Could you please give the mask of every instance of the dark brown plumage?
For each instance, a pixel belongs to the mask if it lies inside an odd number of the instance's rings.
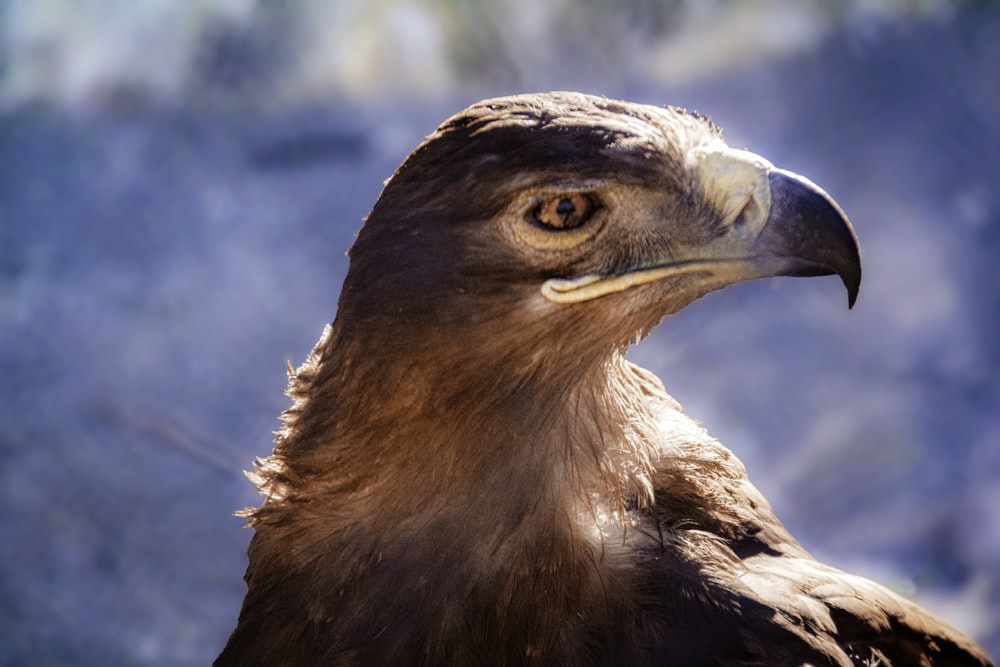
[[[247,515],[256,532],[250,547],[246,597],[236,630],[216,665],[426,664],[915,665],[985,665],[989,659],[970,639],[883,587],[817,563],[782,526],[734,456],[682,412],[655,377],[624,359],[629,342],[703,294],[740,280],[775,275],[840,274],[853,302],[861,277],[854,231],[838,207],[818,187],[749,153],[727,149],[714,125],[695,114],[567,93],[488,99],[448,119],[393,174],[357,238],[334,322],[289,382],[292,399],[273,453],[253,474],[267,500]]]

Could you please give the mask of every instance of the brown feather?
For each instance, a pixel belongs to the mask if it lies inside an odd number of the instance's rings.
[[[725,232],[685,157],[694,146],[719,141],[720,131],[698,115],[571,94],[551,94],[486,101],[455,115],[411,155],[386,185],[354,247],[336,318],[303,365],[289,375],[292,406],[285,414],[273,454],[251,475],[267,499],[247,515],[254,530],[241,619],[216,665],[527,664],[816,665],[985,665],[990,661],[971,640],[884,587],[816,563],[780,523],[735,456],[686,415],[654,376],[624,359],[629,341],[649,331],[662,317],[721,284],[674,277],[582,303],[560,305],[543,299],[538,288],[547,278],[616,273],[711,243]],[[518,230],[530,202],[566,187],[588,188],[601,200],[602,230],[580,248],[527,247]]]

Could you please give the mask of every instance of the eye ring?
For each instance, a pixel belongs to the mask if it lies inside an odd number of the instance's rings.
[[[516,242],[537,250],[560,252],[575,248],[595,237],[601,230],[607,218],[607,210],[599,191],[572,187],[526,193],[516,201],[517,217],[510,218],[511,224],[509,230]]]
[[[575,229],[580,227],[589,221],[598,207],[591,196],[583,193],[563,193],[549,198],[543,201],[534,208],[531,213],[531,220],[542,229],[554,231],[562,231]]]

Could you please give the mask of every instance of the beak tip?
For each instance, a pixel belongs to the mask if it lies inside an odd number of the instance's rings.
[[[860,262],[854,266],[858,269],[847,273],[841,273],[841,278],[848,294],[848,308],[852,309],[856,303],[860,288],[861,279],[860,266]]]
[[[853,260],[849,264],[850,268],[843,272],[841,276],[848,293],[848,305],[849,309],[853,308],[857,300],[859,294],[862,275],[860,252],[858,248],[856,236],[852,232],[853,242],[853,246],[855,251]]]

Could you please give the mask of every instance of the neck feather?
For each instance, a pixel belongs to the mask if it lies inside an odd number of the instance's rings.
[[[529,525],[541,533],[615,523],[627,505],[644,505],[652,500],[651,469],[657,430],[649,401],[658,383],[626,361],[620,352],[572,365],[536,361],[553,355],[535,355],[530,359],[459,359],[448,365],[416,363],[422,358],[436,360],[434,351],[412,344],[393,350],[390,345],[373,354],[371,342],[339,338],[336,324],[327,330],[306,362],[290,376],[289,394],[296,402],[284,415],[274,454],[259,464],[255,479],[268,498],[263,507],[250,513],[254,523],[294,505],[296,517],[306,516],[303,505],[322,509],[320,523],[328,533],[350,524],[368,523],[374,536],[392,527],[448,519],[449,515],[475,518],[481,529],[474,538],[481,541],[491,533],[498,544]]]

